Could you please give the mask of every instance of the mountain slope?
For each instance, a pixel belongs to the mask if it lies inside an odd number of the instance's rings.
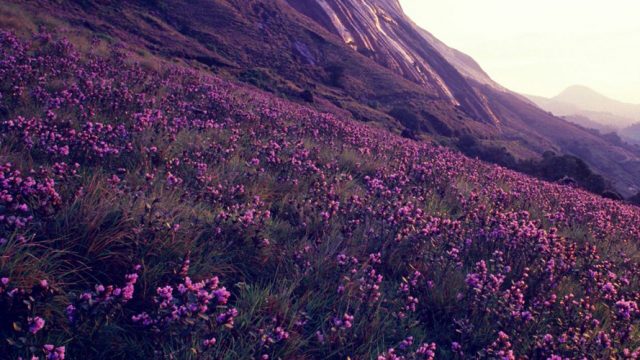
[[[539,154],[546,150],[554,150],[575,155],[583,158],[598,171],[605,174],[613,174],[619,190],[627,195],[634,193],[638,185],[634,178],[640,174],[637,165],[640,161],[638,149],[621,147],[593,133],[550,115],[531,105],[526,100],[495,83],[470,57],[446,46],[426,31],[416,26],[403,12],[398,2],[394,0],[326,0],[320,1],[306,0],[289,2],[337,35],[356,50],[366,49],[365,53],[383,65],[411,79],[423,76],[420,65],[426,68],[440,58],[433,54],[434,50],[454,66],[456,72],[464,77],[464,89],[471,88],[471,92],[490,116],[495,127],[492,131],[492,138],[512,141],[507,143],[512,152],[531,155],[528,151]],[[352,16],[348,9],[362,10],[366,15]],[[441,78],[448,79],[453,76],[446,72]],[[436,66],[431,66],[436,71],[441,70]]]
[[[271,1],[257,0],[236,1],[216,0],[175,1],[145,0],[110,3],[86,0],[79,2],[27,1],[18,6],[41,20],[33,22],[63,23],[71,33],[82,32],[105,38],[132,50],[151,66],[159,62],[175,61],[242,81],[296,101],[309,103],[318,109],[375,123],[379,126],[412,138],[453,143],[457,137],[470,134],[486,143],[506,148],[519,158],[539,157],[546,150],[582,156],[596,171],[609,177],[621,194],[632,195],[640,186],[640,157],[637,149],[623,146],[565,121],[551,116],[493,82],[471,58],[448,47],[414,24],[403,13],[397,1],[369,0],[364,1],[330,0]]]

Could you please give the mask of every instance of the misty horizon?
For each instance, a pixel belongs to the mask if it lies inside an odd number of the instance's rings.
[[[590,0],[557,2],[546,0],[533,3],[512,2],[504,0],[493,0],[481,2],[466,0],[443,4],[420,0],[400,0],[401,5],[408,16],[448,45],[472,56],[494,80],[512,90],[525,94],[552,98],[571,86],[578,85],[587,87],[605,96],[625,103],[640,104],[640,51],[634,44],[640,43],[640,26],[635,18],[640,12],[640,3],[626,0],[618,0],[606,3]]]

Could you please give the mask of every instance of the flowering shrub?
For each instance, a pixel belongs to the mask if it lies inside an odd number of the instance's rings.
[[[43,343],[43,335],[47,327],[47,320],[40,315],[43,310],[39,305],[51,301],[55,293],[46,280],[42,280],[37,284],[28,289],[13,287],[10,278],[2,277],[0,281],[0,316],[2,320],[2,326],[0,330],[3,340],[3,354],[7,356],[13,355],[28,358],[39,358],[42,354],[47,359],[57,359],[61,360],[65,358],[65,346],[54,347],[53,345]]]
[[[219,327],[231,329],[234,324],[234,319],[238,314],[237,309],[225,307],[231,294],[225,289],[227,288],[219,286],[219,279],[215,277],[196,282],[195,283],[186,275],[179,284],[171,284],[156,288],[156,295],[153,299],[153,303],[148,310],[132,316],[131,320],[142,328],[153,333],[158,342],[167,341],[175,337],[188,337],[198,333],[207,333],[206,337],[202,342],[202,351],[206,351],[215,345],[217,341],[216,336]]]
[[[0,209],[3,209],[0,218],[0,237],[0,246],[8,241],[6,236],[14,230],[20,230],[25,228],[28,224],[34,220],[34,215],[40,215],[45,216],[54,212],[61,202],[61,198],[55,188],[55,179],[44,176],[40,176],[36,174],[24,175],[10,163],[0,165]]]
[[[0,243],[0,354],[22,359],[135,358],[366,358],[378,355],[380,359],[484,358],[637,358],[640,351],[640,266],[637,249],[640,232],[640,209],[559,184],[545,183],[499,167],[472,160],[447,149],[402,138],[377,128],[316,111],[219,78],[180,67],[163,65],[156,71],[126,61],[124,50],[116,48],[107,57],[77,52],[71,43],[44,32],[27,41],[2,31],[0,41]]]
[[[66,307],[65,312],[67,319],[71,325],[76,325],[88,319],[95,319],[108,318],[113,316],[113,312],[118,308],[120,308],[133,298],[135,287],[138,277],[138,273],[132,273],[125,276],[125,285],[122,287],[115,287],[112,285],[105,286],[101,284],[95,285],[94,290],[80,294],[74,302]],[[136,266],[136,270],[139,270],[139,266]]]

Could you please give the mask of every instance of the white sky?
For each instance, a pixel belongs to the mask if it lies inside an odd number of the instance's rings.
[[[512,90],[528,94],[551,97],[573,84],[586,85],[603,94],[618,100],[640,104],[640,0],[400,0],[406,14],[418,24],[449,45],[472,56],[494,80]]]

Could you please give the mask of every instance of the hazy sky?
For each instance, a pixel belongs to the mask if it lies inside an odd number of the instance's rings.
[[[618,100],[640,104],[640,0],[404,0],[400,0],[405,12],[418,24],[449,45],[474,57],[493,79],[512,90],[535,95],[554,96],[568,86],[576,84],[586,85],[603,94]]]

